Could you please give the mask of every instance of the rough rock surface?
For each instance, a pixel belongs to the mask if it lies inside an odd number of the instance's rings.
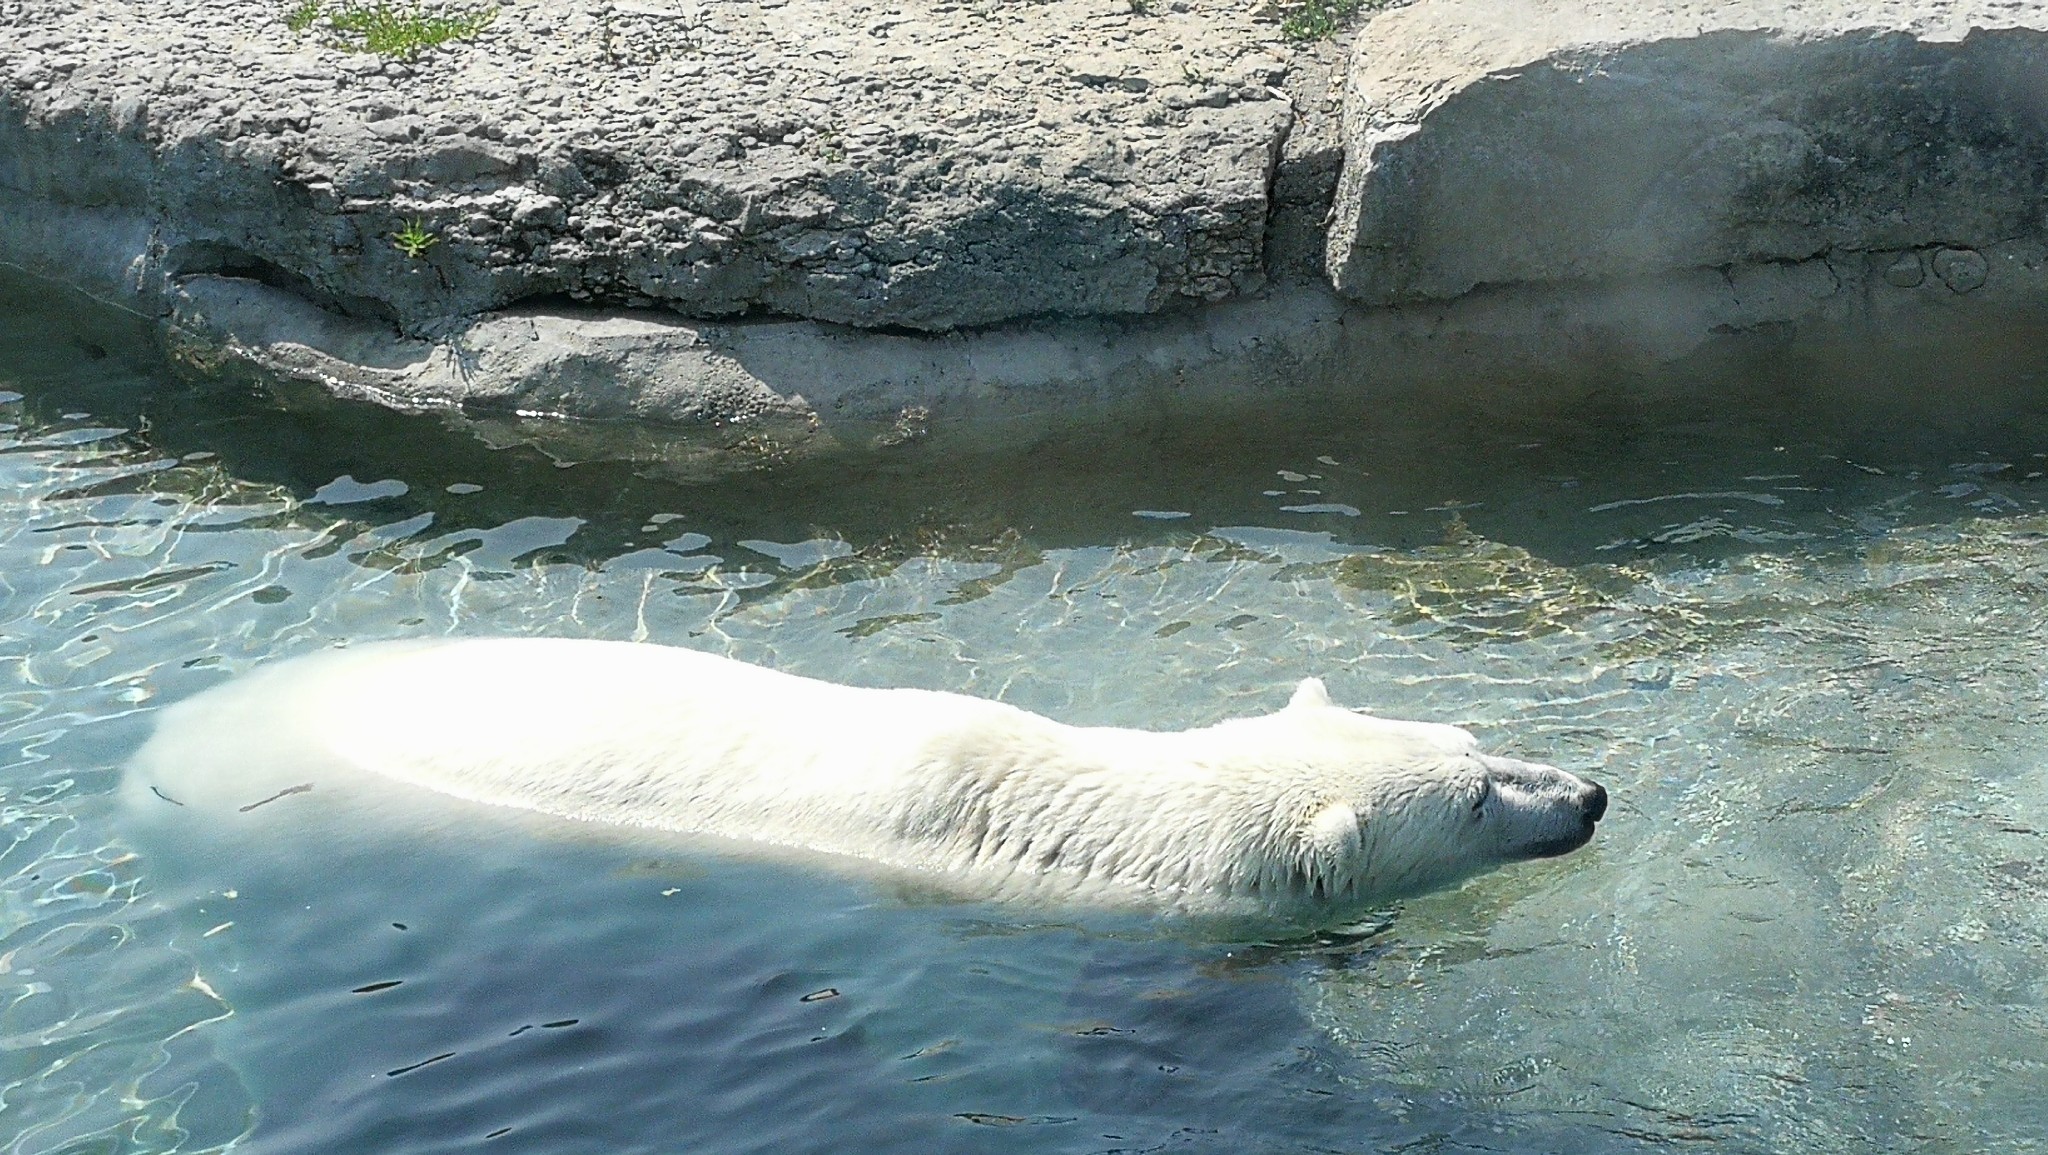
[[[1983,283],[1984,248],[2043,235],[2042,202],[2048,191],[2048,5],[2004,0],[1885,0],[1858,4],[1778,0],[1429,0],[1379,14],[1360,33],[1347,88],[1346,163],[1329,243],[1329,271],[1340,292],[1367,303],[1455,298],[1480,285],[1617,278],[1865,252],[1907,265],[1932,260],[1945,287],[1965,293]]]
[[[670,475],[699,476],[768,466],[805,457],[922,442],[951,449],[1012,451],[1079,432],[1142,439],[1169,425],[1266,419],[1274,411],[1346,410],[1355,399],[1413,389],[1522,390],[1532,382],[1607,381],[1685,358],[1716,339],[1769,348],[1804,338],[1902,341],[1979,340],[1986,327],[2048,301],[2048,245],[2013,241],[1961,260],[1954,250],[1828,257],[1602,283],[1508,286],[1450,301],[1364,309],[1325,290],[1304,286],[1138,320],[1066,320],[936,336],[879,334],[801,321],[693,322],[648,311],[516,309],[486,316],[436,341],[403,338],[382,324],[340,317],[254,280],[196,275],[182,281],[170,315],[174,350],[204,370],[226,359],[344,396],[446,414],[496,444],[529,443],[566,458],[627,456]],[[618,426],[550,420],[562,416],[635,420],[631,436]],[[1980,286],[1961,294],[1944,276],[1984,278]],[[671,434],[638,419],[688,428]]]
[[[167,273],[230,272],[256,276],[357,315],[384,316],[417,333],[449,319],[540,297],[671,308],[698,317],[764,312],[875,327],[941,330],[1027,316],[1137,313],[1228,296],[1260,283],[1272,177],[1293,118],[1278,27],[1235,0],[973,0],[505,0],[481,34],[402,63],[341,49],[321,27],[290,31],[283,0],[18,0],[0,6],[0,187],[65,205],[133,212],[159,229],[152,257]],[[417,259],[399,251],[391,237],[415,219],[439,240]]]
[[[1371,14],[1343,73],[1344,41],[1292,48],[1247,0],[508,0],[481,36],[403,64],[335,48],[321,32],[288,30],[283,0],[0,0],[0,261],[76,287],[160,325],[177,359],[206,369],[234,361],[334,392],[501,429],[559,416],[676,422],[698,431],[647,452],[713,470],[979,430],[984,440],[1090,422],[1120,427],[1251,398],[1370,392],[1422,381],[1488,384],[1684,357],[1720,334],[1899,334],[2048,307],[2048,5],[2035,0],[1884,0],[1859,6],[1730,0],[1419,0]],[[415,219],[438,240],[417,258],[392,242]]]

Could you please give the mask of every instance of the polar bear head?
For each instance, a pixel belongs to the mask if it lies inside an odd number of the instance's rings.
[[[1233,887],[1267,901],[1322,911],[1364,910],[1377,903],[1449,885],[1509,863],[1565,854],[1588,843],[1607,807],[1605,788],[1553,766],[1484,754],[1470,732],[1448,725],[1385,719],[1335,705],[1319,679],[1302,681],[1287,707],[1275,714],[1231,722],[1215,729],[1238,761],[1248,756],[1293,788],[1281,791],[1278,812],[1269,815],[1264,844],[1270,853]]]

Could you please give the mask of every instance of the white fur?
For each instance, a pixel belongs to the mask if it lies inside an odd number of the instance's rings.
[[[1374,718],[1333,705],[1319,680],[1303,681],[1283,711],[1178,733],[1067,726],[1005,704],[943,692],[843,687],[680,648],[576,640],[501,639],[360,646],[278,664],[170,708],[127,774],[130,805],[240,822],[310,805],[328,793],[369,792],[387,778],[467,800],[593,822],[640,826],[799,847],[948,875],[998,893],[1058,893],[1141,900],[1184,910],[1331,921],[1591,835],[1595,786],[1551,767],[1482,755],[1470,735],[1454,727]]]

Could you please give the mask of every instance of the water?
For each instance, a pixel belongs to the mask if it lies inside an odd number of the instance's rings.
[[[1100,441],[951,463],[913,449],[890,461],[683,485],[643,462],[563,464],[532,448],[492,449],[438,421],[160,377],[108,321],[10,299],[0,333],[0,1152],[190,1151],[1192,1151],[2043,1151],[2048,1140],[2048,790],[2041,607],[2048,585],[2048,418],[2039,333],[2016,331],[1878,352],[1728,348],[1656,377],[1485,383],[1483,396],[1401,398],[1212,430],[1128,430]],[[1135,918],[969,905],[830,872],[708,859],[656,842],[539,831],[233,856],[137,841],[110,805],[120,762],[146,735],[151,712],[264,660],[352,640],[447,633],[561,634],[683,643],[842,681],[976,691],[1081,723],[1190,726],[1281,704],[1293,679],[1322,675],[1339,701],[1473,726],[1495,748],[1598,776],[1617,800],[1593,848],[1411,903],[1358,934],[1284,943],[1215,942]]]

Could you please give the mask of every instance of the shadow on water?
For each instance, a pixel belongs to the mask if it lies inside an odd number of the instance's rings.
[[[733,542],[834,539],[875,558],[1124,543],[1182,543],[1211,526],[1266,526],[1322,534],[1340,543],[1401,549],[1474,535],[1568,565],[1670,555],[1706,557],[1844,542],[1889,528],[2040,508],[2048,443],[2048,329],[1994,321],[1875,347],[1867,338],[1807,339],[1795,348],[1772,336],[1730,335],[1655,373],[1519,379],[1384,393],[1370,385],[1311,409],[1245,409],[1211,423],[1134,420],[1128,428],[1038,439],[1011,452],[963,454],[920,444],[687,482],[662,474],[658,430],[575,424],[576,461],[521,443],[494,448],[461,417],[403,414],[238,374],[165,385],[139,327],[104,310],[37,311],[13,283],[4,343],[32,421],[80,411],[128,430],[165,458],[203,458],[238,480],[281,488],[322,511],[396,521],[425,515],[437,533],[491,527],[523,519],[564,519],[574,530],[546,556],[593,563],[697,533],[731,554]],[[548,443],[550,424],[492,418],[490,439]],[[763,554],[742,550],[731,559],[765,565]]]

